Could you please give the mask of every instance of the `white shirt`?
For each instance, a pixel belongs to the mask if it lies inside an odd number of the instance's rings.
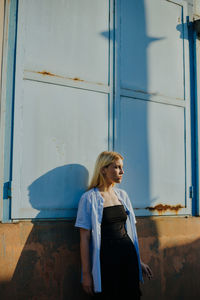
[[[86,229],[91,230],[92,240],[92,272],[94,287],[94,292],[101,292],[101,281],[100,258],[101,234],[101,225],[103,213],[103,206],[104,200],[99,191],[98,188],[93,188],[83,194],[81,198],[79,203],[77,216],[75,226]],[[127,233],[133,242],[135,247],[138,259],[139,271],[139,279],[143,282],[141,265],[140,260],[139,248],[137,235],[135,223],[136,223],[135,215],[129,198],[126,192],[122,189],[114,188],[114,190],[119,200],[124,206],[126,212],[128,216],[126,223],[126,227]]]

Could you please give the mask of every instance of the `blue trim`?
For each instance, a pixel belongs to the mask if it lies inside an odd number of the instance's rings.
[[[194,127],[192,139],[192,145],[194,148],[194,152],[192,153],[193,161],[193,173],[195,174],[194,187],[195,200],[194,211],[194,215],[200,215],[200,205],[199,200],[200,202],[199,195],[199,162],[198,155],[199,143],[198,122],[198,106],[197,83],[197,73],[198,69],[197,68],[196,45],[197,35],[195,31],[193,33],[193,47],[194,45],[193,52],[193,60],[194,64],[193,65],[194,67],[193,72],[194,76],[193,81],[193,98],[194,102],[193,107],[193,114],[191,118],[192,120],[193,118],[193,122],[192,122]]]
[[[2,222],[11,222],[11,199],[8,194],[7,189],[8,182],[11,182],[12,178],[12,159],[13,137],[13,129],[14,107],[14,101],[15,79],[15,71],[16,47],[17,25],[18,0],[12,0],[8,2],[9,8],[9,12],[8,37],[7,60],[6,64],[7,68],[6,73],[7,71],[6,82],[6,102],[5,125],[5,129],[4,160],[4,183],[3,206],[3,217]]]
[[[116,108],[116,43],[116,19],[115,21],[116,15],[116,2],[117,1],[113,0],[113,107],[112,111],[113,115],[113,150],[116,150],[116,130],[115,126]]]
[[[190,63],[190,93],[191,97],[190,101],[191,117],[191,155],[192,171],[191,176],[192,174],[192,183],[194,194],[193,192],[192,207],[192,215],[199,215],[198,210],[199,212],[199,204],[198,189],[199,191],[198,182],[198,175],[199,177],[198,170],[198,121],[197,102],[196,104],[197,98],[197,85],[196,78],[197,80],[197,76],[196,53],[196,34],[194,30],[194,26],[193,22],[189,22],[187,19],[188,23],[188,32]]]

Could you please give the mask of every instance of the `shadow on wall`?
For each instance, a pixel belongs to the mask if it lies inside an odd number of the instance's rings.
[[[200,258],[200,254],[199,250],[200,244],[200,222],[199,218],[184,218],[176,217],[172,218],[168,217],[156,217],[147,219],[143,218],[138,218],[138,233],[140,237],[140,248],[143,260],[153,268],[154,277],[150,282],[147,278],[142,288],[143,295],[142,300],[185,300],[192,299],[196,300],[200,299],[200,294],[199,277],[196,275],[200,273],[200,266],[199,262]]]
[[[20,300],[62,300],[66,299],[73,300],[88,300],[91,298],[83,293],[80,283],[80,267],[79,244],[79,237],[78,230],[75,230],[73,222],[38,222],[32,224],[29,222],[23,222],[14,225],[17,238],[13,238],[13,248],[16,250],[9,253],[14,256],[10,259],[8,255],[4,257],[0,256],[1,265],[7,264],[8,269],[11,260],[15,270],[13,277],[10,281],[0,282],[0,294],[2,300],[9,300],[13,299]],[[137,226],[142,259],[152,267],[154,273],[154,277],[152,281],[145,280],[145,284],[142,287],[143,295],[142,300],[186,300],[191,299],[198,300],[200,297],[199,278],[195,275],[200,273],[200,254],[199,250],[200,244],[200,238],[198,238],[198,233],[200,229],[200,222],[197,220],[191,224],[190,231],[183,218],[168,218],[168,220],[159,217],[157,218],[138,218]],[[7,230],[7,236],[13,234],[13,230]],[[2,243],[0,245],[0,253],[2,254],[4,249]],[[15,266],[17,254],[20,257],[16,267]],[[182,230],[185,225],[185,237],[183,237]],[[157,227],[161,230],[160,234],[157,233]],[[20,247],[22,244],[24,245],[22,253]],[[2,226],[14,226],[12,225],[2,224]]]
[[[87,169],[83,166],[79,164],[71,164],[58,167],[48,172],[40,177],[36,180],[28,187],[29,193],[29,202],[33,208],[39,211],[36,217],[37,219],[44,218],[51,216],[55,218],[63,217],[64,218],[73,216],[74,210],[76,211],[80,197],[87,188],[88,184],[88,180],[89,174]]]
[[[30,222],[21,222],[15,225],[11,224],[10,226],[15,226],[16,231],[16,235],[13,239],[14,247],[15,251],[9,254],[13,256],[11,260],[13,265],[14,274],[9,282],[0,282],[0,297],[2,300],[7,299],[26,300],[61,299],[88,299],[83,293],[80,284],[80,265],[79,242],[79,232],[74,227],[73,221],[65,221],[61,220],[55,221],[38,221]],[[52,170],[40,177],[29,186],[29,192],[30,202],[33,208],[40,210],[36,217],[37,219],[44,218],[45,214],[51,210],[54,217],[71,208],[73,203],[74,209],[77,205],[81,194],[86,190],[88,183],[88,171],[84,166],[77,164],[70,164]],[[55,209],[59,206],[59,210]],[[16,256],[19,258],[17,262]]]
[[[189,49],[189,56],[190,90],[190,112],[191,116],[190,120],[191,132],[191,159],[194,163],[197,161],[198,153],[196,153],[198,147],[196,146],[197,141],[196,134],[196,120],[198,120],[197,109],[198,106],[197,101],[198,101],[197,96],[197,85],[196,81],[197,67],[198,67],[197,63],[195,41],[196,38],[194,34],[195,28],[194,22],[191,22],[189,16],[185,17],[186,22],[182,24],[177,25],[176,29],[180,34],[180,39],[188,41]],[[197,186],[196,179],[198,172],[196,169],[198,164],[193,163],[192,168],[192,185],[196,191],[198,190]],[[197,201],[192,201],[192,215],[198,215],[198,208]],[[186,31],[188,34],[184,34]]]

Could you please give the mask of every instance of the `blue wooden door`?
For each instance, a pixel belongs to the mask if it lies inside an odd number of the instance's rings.
[[[117,109],[116,121],[116,147],[125,157],[125,172],[124,181],[122,185],[129,193],[137,215],[191,214],[191,201],[189,192],[191,183],[190,99],[189,60],[188,31],[187,33],[186,17],[188,16],[187,5],[185,1],[146,0],[142,1],[126,0],[128,1],[118,1],[116,20],[116,54],[117,60],[116,75],[116,105]]]
[[[110,54],[112,50],[112,44],[110,44],[110,9],[108,0],[88,0],[84,1],[74,0],[35,0],[19,0],[16,63],[15,101],[14,124],[12,216],[13,219],[28,218],[59,218],[75,216],[78,201],[81,194],[86,188],[97,156],[103,149],[108,149],[111,138],[112,126],[110,115],[112,108],[112,91],[110,87],[112,83],[112,60]]]
[[[150,0],[117,0],[113,6],[113,1],[100,0],[61,0],[57,1],[49,0],[38,1],[26,0],[19,0],[17,43],[14,122],[12,218],[59,218],[75,216],[78,201],[81,193],[85,190],[92,171],[97,154],[103,150],[115,148],[124,155],[125,176],[122,185],[128,192],[137,215],[180,214],[191,214],[191,202],[189,191],[191,184],[190,99],[188,31],[185,25],[187,13],[187,5],[185,1]]]

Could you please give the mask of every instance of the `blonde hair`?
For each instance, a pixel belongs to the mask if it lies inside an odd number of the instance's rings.
[[[102,154],[101,152],[97,158],[94,170],[93,176],[89,185],[88,190],[93,188],[96,187],[104,186],[105,184],[105,180],[103,175],[101,171],[103,170],[101,169],[108,166],[112,163],[119,159],[124,159],[121,154],[118,153],[113,151],[103,151]]]

